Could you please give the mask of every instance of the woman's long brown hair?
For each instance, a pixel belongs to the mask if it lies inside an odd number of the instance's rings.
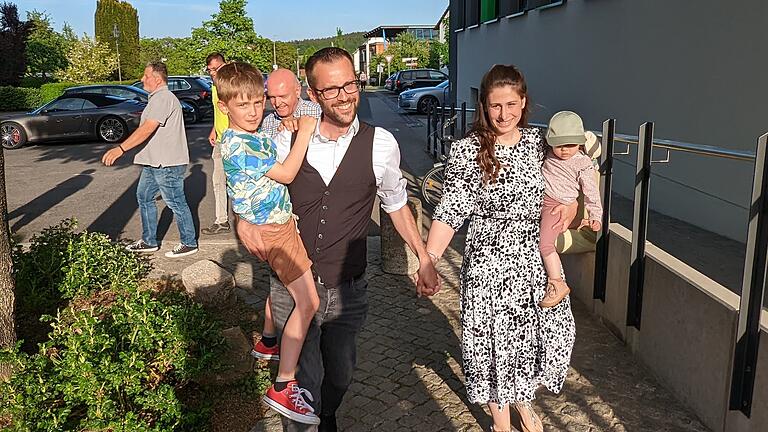
[[[481,145],[477,155],[477,162],[483,173],[483,180],[484,184],[496,182],[501,165],[495,154],[495,146],[497,139],[497,132],[493,126],[488,114],[488,96],[493,89],[505,86],[511,86],[518,94],[522,98],[527,100],[522,110],[521,117],[518,124],[519,127],[527,127],[528,109],[530,102],[527,95],[527,87],[524,77],[514,65],[494,65],[484,76],[481,83],[475,118],[470,133],[476,135]]]

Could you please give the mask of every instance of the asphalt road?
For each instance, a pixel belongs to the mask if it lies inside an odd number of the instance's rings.
[[[5,151],[5,166],[10,228],[18,240],[27,241],[34,234],[69,217],[77,218],[81,229],[106,233],[116,239],[132,240],[140,237],[141,225],[135,195],[141,167],[132,164],[134,151],[125,155],[113,167],[105,167],[99,161],[110,145],[99,142],[70,142],[32,145],[17,150]],[[394,95],[382,92],[368,92],[363,95],[360,106],[360,119],[384,127],[394,133],[400,143],[403,169],[411,184],[411,192],[416,193],[414,177],[422,175],[431,167],[432,162],[423,151],[425,130],[423,116],[399,113]],[[212,172],[211,149],[206,138],[212,125],[209,121],[186,128],[190,154],[190,163],[185,183],[185,190],[197,229],[208,226],[214,219],[213,197],[210,182]],[[178,242],[178,233],[170,211],[162,201],[158,201],[160,217],[158,238],[165,242],[164,249],[173,247]],[[201,243],[232,242],[233,235],[201,236]]]

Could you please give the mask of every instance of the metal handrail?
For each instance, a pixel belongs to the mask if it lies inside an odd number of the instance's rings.
[[[756,157],[755,153],[751,151],[726,149],[714,146],[696,144],[679,141],[663,139],[653,139],[653,147],[663,149],[707,156],[750,162],[754,162]],[[613,139],[617,142],[621,142],[627,144],[638,145],[639,140],[638,136],[622,134],[615,134]],[[538,127],[543,129],[547,129],[547,124],[537,123],[529,123],[530,126]],[[602,138],[602,131],[592,131],[598,138]],[[466,112],[475,112],[475,108],[466,108]],[[442,105],[435,109],[442,110]]]

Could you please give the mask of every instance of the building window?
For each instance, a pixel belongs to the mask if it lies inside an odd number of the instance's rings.
[[[480,12],[480,0],[465,0],[465,23],[467,27],[477,26],[479,24]]]
[[[499,0],[480,0],[480,22],[487,22],[498,18],[498,4]]]
[[[499,4],[500,8],[499,15],[502,16],[507,16],[522,13],[525,11],[525,0],[499,0]]]

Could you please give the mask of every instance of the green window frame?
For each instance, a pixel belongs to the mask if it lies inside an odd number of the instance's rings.
[[[480,7],[480,22],[484,23],[498,18],[499,6],[499,0],[481,0]]]

